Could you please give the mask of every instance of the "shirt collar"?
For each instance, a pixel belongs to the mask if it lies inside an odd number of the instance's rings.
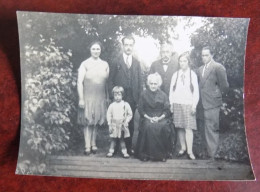
[[[179,76],[180,75],[184,74],[186,76],[187,73],[188,75],[191,69],[188,67],[188,68],[184,73],[180,68],[179,72]]]
[[[205,65],[206,68],[210,67],[209,66],[212,62],[212,60],[206,64]]]
[[[171,60],[170,58],[167,62],[164,62],[162,59],[162,64],[169,64]]]
[[[129,59],[132,59],[132,55],[128,55],[123,52],[123,57],[126,62],[126,58],[129,57]]]

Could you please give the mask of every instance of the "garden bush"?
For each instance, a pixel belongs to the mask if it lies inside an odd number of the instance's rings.
[[[77,101],[76,86],[76,74],[72,71],[73,66],[69,59],[72,55],[71,50],[65,51],[60,47],[58,47],[52,39],[47,40],[40,36],[39,41],[39,46],[35,47],[28,45],[25,46],[25,54],[23,58],[25,62],[24,69],[24,85],[23,90],[24,91],[22,118],[22,123],[21,148],[19,154],[22,164],[18,167],[18,171],[21,166],[24,168],[29,167],[28,173],[35,172],[43,172],[45,167],[46,159],[46,155],[68,148],[70,142],[74,141],[69,139],[77,133],[72,130],[78,130],[74,128],[75,124],[76,114],[75,102]]]

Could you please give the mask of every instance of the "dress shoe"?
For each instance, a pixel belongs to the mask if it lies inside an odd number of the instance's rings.
[[[177,155],[177,157],[181,157],[187,152],[184,150],[180,150]]]
[[[189,153],[191,154],[188,154],[188,158],[192,160],[195,160],[196,158],[193,153]]]

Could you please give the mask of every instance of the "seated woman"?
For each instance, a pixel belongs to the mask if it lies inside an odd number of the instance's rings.
[[[162,91],[159,88],[162,83],[161,76],[157,73],[148,75],[147,81],[148,89],[143,92],[139,102],[138,109],[140,116],[139,133],[135,150],[137,158],[143,161],[151,160],[156,161],[164,161],[165,163],[167,157],[170,138],[171,130],[170,125],[170,121],[167,119],[170,115],[170,107],[167,95]]]

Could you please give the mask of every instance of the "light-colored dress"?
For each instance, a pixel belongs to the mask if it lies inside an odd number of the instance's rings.
[[[121,138],[122,136],[122,132],[124,133],[123,138],[131,137],[130,136],[130,134],[128,126],[124,126],[124,125],[129,123],[133,116],[133,114],[130,106],[129,103],[125,102],[126,101],[122,101],[120,102],[115,102],[111,103],[107,111],[107,121],[109,126],[110,132],[110,137],[113,138]]]
[[[171,83],[169,97],[170,103],[173,107],[173,120],[176,128],[181,128],[197,130],[196,119],[196,115],[192,115],[191,113],[193,108],[197,109],[196,108],[197,105],[199,100],[199,93],[197,75],[191,69],[187,69],[184,73],[182,70],[175,72],[172,78]],[[193,88],[191,91],[191,84]],[[175,90],[173,90],[174,85],[175,86]]]
[[[83,81],[83,94],[85,106],[84,111],[84,118],[78,118],[78,123],[84,125],[97,125],[97,124],[101,125],[106,121],[107,101],[108,95],[106,86],[106,82],[109,74],[109,66],[107,62],[100,59],[96,60],[92,58],[88,58],[88,59],[82,62],[78,70],[79,76],[78,81]],[[79,115],[80,117],[80,112]]]

